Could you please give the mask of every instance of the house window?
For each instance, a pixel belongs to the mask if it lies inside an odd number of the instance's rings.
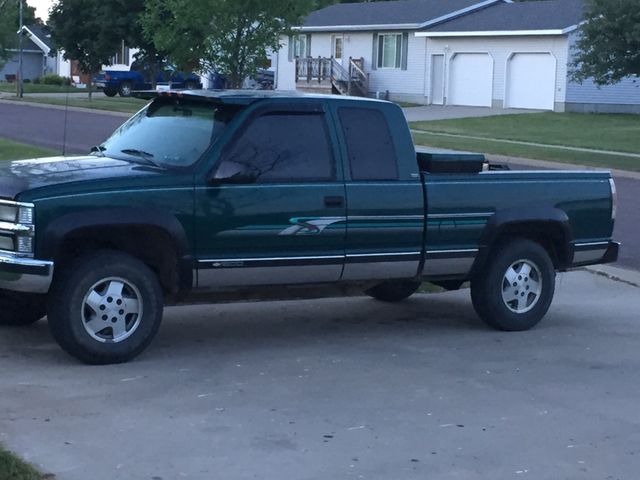
[[[294,57],[299,58],[306,58],[310,56],[310,52],[309,50],[310,44],[309,40],[308,35],[298,35],[293,37],[294,47]]]
[[[129,48],[125,45],[124,41],[122,41],[119,49],[116,53],[111,59],[111,63],[119,65],[125,65],[129,66],[129,61],[130,55]]]
[[[333,46],[332,49],[333,57],[338,60],[342,59],[343,53],[343,39],[342,35],[338,36],[337,35],[332,37],[332,42]]]
[[[401,68],[402,62],[402,34],[384,34],[378,36],[378,55],[377,64],[378,68]]]

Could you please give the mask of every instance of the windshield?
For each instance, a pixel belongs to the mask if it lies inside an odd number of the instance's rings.
[[[166,168],[190,166],[196,162],[211,144],[215,142],[235,113],[235,108],[182,99],[162,99],[156,100],[139,112],[120,127],[106,142],[94,149],[95,154],[123,160]]]

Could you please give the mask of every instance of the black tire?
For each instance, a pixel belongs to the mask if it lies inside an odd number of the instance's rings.
[[[136,258],[121,252],[111,251],[98,251],[79,258],[61,271],[54,281],[49,297],[49,325],[54,338],[66,352],[84,362],[91,364],[108,364],[125,362],[137,356],[149,345],[159,329],[163,311],[163,293],[156,274],[145,264]]]
[[[515,239],[498,245],[488,260],[484,270],[471,281],[471,296],[474,309],[483,321],[493,328],[505,331],[526,331],[537,325],[547,312],[551,304],[555,289],[555,270],[550,256],[540,244],[526,239]]]
[[[365,291],[365,294],[377,300],[391,303],[401,301],[406,299],[416,292],[422,282],[411,280],[390,280],[379,284]]]
[[[104,94],[108,97],[113,97],[117,95],[119,91],[113,88],[104,88],[103,90]]]
[[[133,87],[132,83],[128,81],[123,81],[120,85],[118,89],[118,92],[121,97],[130,97],[133,89]]]
[[[186,81],[184,85],[186,90],[196,90],[200,88],[199,84],[197,82],[193,81]]]
[[[46,314],[46,296],[0,290],[0,325],[5,326],[26,326],[31,325],[43,318]]]

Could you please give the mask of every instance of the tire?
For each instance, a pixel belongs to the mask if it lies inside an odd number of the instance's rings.
[[[515,239],[509,242],[501,244],[489,258],[484,270],[471,281],[471,297],[475,311],[485,323],[494,328],[505,331],[526,331],[537,325],[547,312],[551,304],[555,289],[555,270],[550,256],[540,244],[526,239]]]
[[[64,269],[55,280],[49,295],[49,323],[52,334],[62,349],[79,360],[91,364],[109,364],[125,362],[137,356],[149,345],[159,329],[163,311],[163,293],[156,274],[145,264],[136,258],[117,251],[99,251],[81,257]]]
[[[113,97],[117,95],[119,91],[113,88],[105,88],[104,87],[103,92],[107,97]]]
[[[0,325],[5,326],[28,326],[33,324],[46,316],[46,297],[39,295],[0,290]]]
[[[416,292],[422,282],[411,280],[390,280],[379,284],[365,291],[365,294],[377,300],[392,303],[401,301],[406,299]]]
[[[130,97],[133,89],[131,82],[127,81],[121,83],[119,87],[118,92],[121,97]]]
[[[197,82],[193,81],[186,81],[184,85],[185,89],[190,90],[194,90],[199,89]]]

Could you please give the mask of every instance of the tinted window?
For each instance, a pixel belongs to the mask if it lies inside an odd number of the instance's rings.
[[[317,114],[278,113],[261,116],[251,122],[223,155],[223,159],[215,175],[219,179],[234,179],[239,183],[269,182],[305,180],[329,180],[334,177],[333,158],[323,115]]]
[[[394,146],[385,116],[378,110],[362,108],[339,108],[339,116],[346,141],[352,180],[398,180],[397,160]]]

